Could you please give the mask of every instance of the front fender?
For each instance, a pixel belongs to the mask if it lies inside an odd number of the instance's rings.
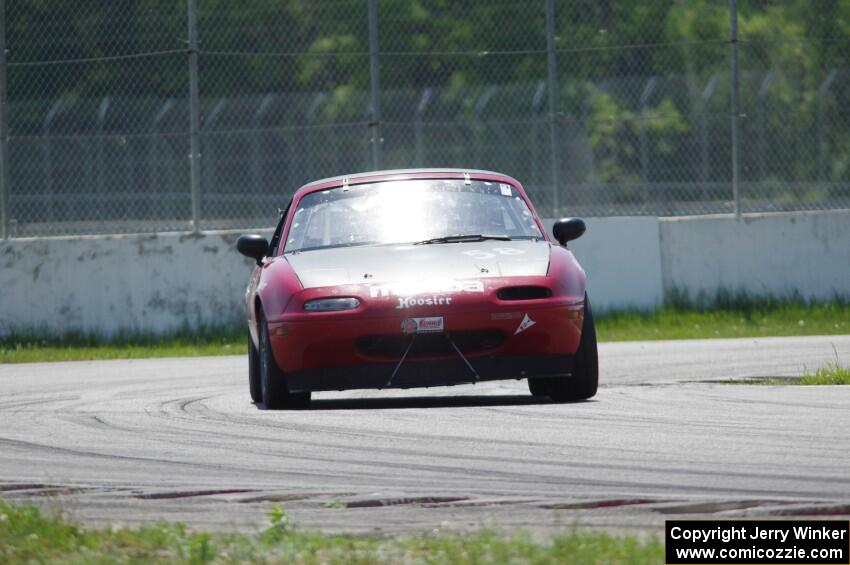
[[[573,303],[583,302],[586,290],[586,274],[570,250],[563,246],[552,245],[550,253],[550,261],[547,276],[555,278],[558,282],[558,289],[560,294],[567,297]]]
[[[285,257],[276,257],[263,265],[257,289],[257,294],[267,321],[271,323],[279,321],[286,309],[293,296],[302,290],[302,285],[295,272]]]

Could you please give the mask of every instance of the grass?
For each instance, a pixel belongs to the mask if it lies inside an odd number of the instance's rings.
[[[70,334],[60,337],[47,337],[30,334],[15,334],[0,339],[0,363],[18,363],[143,358],[162,357],[183,357],[247,354],[247,331],[239,328],[230,331],[205,329],[198,331],[182,330],[171,335],[157,336],[142,334],[124,334],[107,339],[94,335]]]
[[[657,538],[642,540],[628,536],[614,536],[599,532],[572,530],[555,537],[548,543],[536,541],[524,533],[504,535],[489,531],[463,535],[436,535],[404,536],[388,538],[346,536],[297,531],[286,513],[280,508],[272,509],[269,528],[257,536],[229,533],[194,532],[179,524],[162,523],[134,528],[89,529],[68,521],[57,515],[47,515],[32,506],[14,506],[0,500],[0,563],[12,565],[20,563],[180,563],[193,564],[216,563],[338,563],[342,564],[403,563],[568,563],[663,563],[664,553],[662,542]]]
[[[828,363],[823,367],[820,368],[812,374],[806,371],[800,379],[799,384],[804,385],[850,385],[850,367],[845,367],[840,365],[837,359]]]
[[[704,309],[695,307],[667,306],[651,312],[614,312],[598,316],[597,331],[600,341],[614,341],[721,338],[850,334],[850,304],[840,302],[810,305],[800,302],[785,302],[773,304],[763,304],[746,307]]]
[[[627,311],[596,313],[597,333],[600,341],[685,339],[850,334],[850,303],[842,300],[812,304],[799,300],[754,299],[740,296],[719,295],[711,301],[692,301],[675,295],[670,304],[651,312]],[[247,332],[242,326],[227,330],[204,329],[199,331],[183,330],[164,337],[136,334],[119,335],[109,340],[93,335],[70,334],[59,338],[47,338],[33,334],[13,335],[0,339],[0,363],[10,363],[190,356],[242,355],[246,353]]]
[[[812,373],[806,369],[801,377],[776,376],[751,377],[718,381],[714,380],[700,381],[698,382],[742,385],[771,385],[776,386],[799,385],[850,385],[850,367],[845,367],[840,364],[837,350],[833,344],[834,359]]]

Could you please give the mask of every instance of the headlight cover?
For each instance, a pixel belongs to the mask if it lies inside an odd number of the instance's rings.
[[[316,299],[305,302],[303,307],[305,311],[316,312],[323,312],[342,311],[356,309],[361,303],[357,298],[349,297],[343,298],[324,298]]]

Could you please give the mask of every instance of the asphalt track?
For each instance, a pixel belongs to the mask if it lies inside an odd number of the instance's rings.
[[[265,526],[268,507],[282,503],[300,528],[349,533],[454,530],[521,527],[541,533],[576,525],[624,529],[656,529],[669,517],[850,516],[850,387],[732,385],[706,381],[759,376],[798,375],[836,357],[850,361],[850,336],[601,344],[602,387],[594,400],[570,405],[537,401],[529,396],[524,380],[407,391],[358,391],[316,394],[311,410],[272,412],[249,403],[245,362],[242,357],[89,362],[0,366],[0,497],[62,509],[75,519],[97,524],[130,523],[162,519],[179,520],[200,528],[253,530]]]

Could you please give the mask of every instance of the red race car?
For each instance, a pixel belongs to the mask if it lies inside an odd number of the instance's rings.
[[[521,185],[513,178],[494,172],[441,169],[415,169],[350,175],[313,182],[299,189],[284,212],[270,242],[258,235],[242,235],[236,244],[240,253],[257,260],[246,293],[249,331],[249,378],[251,398],[269,408],[306,408],[312,391],[449,385],[487,380],[528,378],[530,393],[562,401],[587,399],[597,392],[598,365],[596,337],[583,271],[566,244],[584,233],[585,223],[579,219],[560,219],[552,229],[557,243],[551,242]]]

